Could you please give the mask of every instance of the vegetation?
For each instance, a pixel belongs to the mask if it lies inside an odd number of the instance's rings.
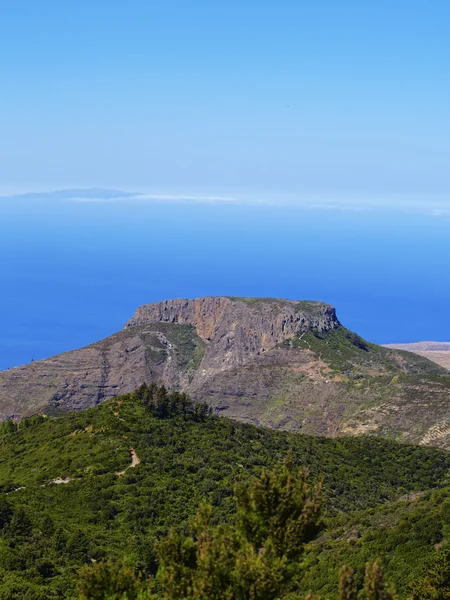
[[[338,515],[328,518],[326,531],[308,548],[305,559],[305,575],[303,583],[306,589],[311,588],[327,596],[333,596],[336,592],[336,579],[343,562],[350,563],[355,571],[355,579],[360,585],[363,579],[366,562],[376,557],[381,560],[385,568],[388,581],[393,584],[402,596],[407,595],[411,580],[420,578],[424,564],[434,555],[437,549],[444,548],[449,538],[450,528],[450,488],[419,494],[413,494],[399,501],[363,511],[356,511],[349,515]]]
[[[384,373],[388,374],[397,373],[402,370],[406,373],[448,376],[447,370],[421,356],[408,352],[389,349],[366,341],[358,335],[341,326],[327,332],[307,332],[299,338],[285,341],[282,345],[309,349],[319,356],[335,371],[353,376],[365,374],[369,371],[373,375],[374,368],[380,374]],[[399,363],[397,356],[403,357],[403,364]]]
[[[185,421],[189,417],[195,421],[204,421],[207,415],[212,413],[211,409],[206,403],[200,402],[194,402],[186,393],[175,391],[168,393],[164,385],[159,387],[153,383],[149,385],[144,383],[135,393],[135,399],[140,401],[151,414],[160,419],[181,415]]]
[[[24,417],[21,421],[17,422],[10,418],[5,420],[4,422],[0,424],[0,436],[4,434],[10,433],[41,423],[45,420],[45,416],[38,414],[31,417]]]
[[[300,560],[308,541],[313,539],[320,527],[321,492],[320,485],[309,486],[307,471],[294,471],[291,460],[287,459],[282,467],[263,472],[260,478],[239,487],[236,494],[237,518],[230,524],[211,526],[212,505],[203,504],[195,519],[190,522],[187,535],[172,530],[168,536],[157,544],[158,568],[156,575],[145,580],[137,576],[128,568],[101,563],[83,570],[79,587],[83,600],[100,600],[104,598],[149,598],[171,600],[275,600],[298,600],[303,597],[301,579],[306,566]],[[381,561],[366,562],[363,582],[358,583],[353,569],[346,565],[340,571],[338,591],[340,600],[397,600],[397,594],[385,580]],[[450,592],[450,550],[445,548],[432,558],[422,571],[421,576],[410,584],[408,597],[412,600],[446,599]],[[309,594],[307,598],[320,598]]]
[[[266,297],[244,297],[228,296],[227,298],[233,301],[243,302],[249,305],[269,304],[276,304],[283,305],[290,304],[288,300]]]
[[[142,386],[136,393],[111,400],[92,409],[59,417],[30,419],[25,425],[4,425],[0,437],[0,600],[68,599],[103,598],[106,587],[119,598],[176,597],[173,586],[198,590],[205,600],[211,597],[219,576],[230,598],[275,598],[274,593],[307,595],[308,590],[332,598],[338,595],[339,571],[344,563],[354,567],[353,585],[362,589],[365,563],[381,557],[388,582],[407,595],[410,579],[423,577],[422,564],[435,553],[434,546],[445,542],[450,524],[450,490],[446,489],[450,455],[437,449],[404,445],[375,438],[324,439],[262,429],[210,415],[205,405],[193,403],[186,395],[153,386]],[[317,508],[319,483],[324,493],[320,521]],[[183,568],[183,584],[173,574],[174,563]],[[243,570],[245,564],[246,582],[238,596],[237,590]],[[229,565],[222,574],[212,569],[212,563]],[[405,544],[405,533],[409,527],[414,545]],[[76,585],[83,567],[81,589]],[[351,535],[352,527],[358,529],[358,538]],[[292,459],[282,467],[285,455]]]
[[[310,487],[307,470],[294,471],[291,460],[287,459],[282,467],[270,471],[264,470],[260,478],[239,487],[236,495],[237,517],[233,524],[211,526],[212,506],[204,504],[195,518],[190,523],[187,536],[172,530],[167,538],[157,545],[159,567],[155,578],[151,577],[146,581],[139,580],[129,569],[102,563],[83,570],[79,587],[84,600],[99,600],[103,598],[163,598],[169,600],[247,600],[300,599],[299,578],[302,571],[300,560],[308,540],[313,539],[319,528],[321,501],[321,485]],[[386,588],[380,563],[367,564],[364,588],[366,600],[391,600],[392,596]],[[358,590],[352,569],[344,566],[339,579],[339,593],[341,599],[358,600]]]
[[[296,565],[303,551],[305,543],[314,536],[317,529],[320,513],[320,485],[310,487],[306,471],[295,473],[289,460],[280,470],[264,471],[260,479],[239,488],[236,498],[237,518],[233,525],[210,526],[212,509],[211,505],[203,505],[196,519],[192,522],[187,536],[173,532],[159,544],[158,550],[160,566],[157,573],[157,580],[161,585],[164,597],[173,600],[181,600],[187,598],[201,598],[205,600],[224,598],[243,600],[249,598],[268,600],[285,595],[295,586]]]
[[[233,301],[243,302],[249,306],[268,305],[288,306],[292,305],[292,301],[281,298],[259,297],[244,297],[228,296],[229,299]],[[314,301],[309,301],[306,300],[294,302],[295,308],[298,312],[303,312],[315,316],[320,315],[325,303]]]

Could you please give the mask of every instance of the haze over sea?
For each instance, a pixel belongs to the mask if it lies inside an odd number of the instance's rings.
[[[423,340],[450,340],[450,283],[447,260],[450,253],[450,222],[443,211],[415,206],[358,206],[355,201],[339,204],[283,201],[275,203],[203,196],[198,198],[136,196],[97,190],[1,198],[0,207],[1,294],[0,299],[0,369],[4,369],[94,342],[120,329],[138,305],[170,298],[209,295],[230,295],[322,300],[335,305],[342,323],[373,342],[384,343]]]

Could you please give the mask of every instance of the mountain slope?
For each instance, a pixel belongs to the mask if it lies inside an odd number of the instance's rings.
[[[160,323],[147,325],[124,330],[90,346],[0,373],[0,414],[4,417],[14,414],[27,415],[43,410],[52,412],[56,409],[74,410],[86,408],[113,396],[132,391],[145,381],[153,379],[164,381],[167,385],[186,387],[189,383],[191,372],[197,368],[204,351],[204,343],[196,334],[192,326]]]
[[[195,400],[206,401],[218,412],[239,420],[269,427],[329,436],[370,433],[412,442],[450,447],[450,379],[446,370],[418,355],[370,344],[340,325],[333,307],[319,302],[297,302],[278,299],[208,297],[195,300],[173,300],[140,307],[121,332],[89,347],[0,373],[0,413],[4,416],[87,408],[115,395],[129,392],[145,381],[152,381],[189,392]]]
[[[31,414],[37,410],[63,408],[70,410],[90,407],[109,397],[134,390],[139,384],[152,379],[172,386],[193,389],[213,375],[232,366],[245,364],[254,356],[274,347],[280,342],[297,333],[311,328],[328,329],[339,325],[333,308],[321,303],[297,303],[277,300],[251,301],[237,301],[226,298],[204,298],[195,301],[181,300],[159,303],[138,309],[135,318],[121,332],[90,346],[0,373],[0,416]]]
[[[450,455],[440,449],[415,447],[375,438],[327,439],[264,429],[220,418],[173,411],[162,418],[147,409],[138,393],[107,401],[94,408],[38,423],[25,422],[20,430],[4,433],[12,428],[4,424],[0,436],[0,597],[10,600],[72,598],[79,567],[93,560],[128,557],[128,561],[141,572],[148,573],[154,568],[154,542],[172,526],[182,527],[205,498],[213,503],[218,521],[228,521],[234,516],[233,489],[235,484],[261,472],[262,468],[279,464],[287,454],[291,454],[295,464],[309,467],[314,481],[323,476],[327,518],[332,528],[339,514],[371,508],[397,500],[403,496],[445,486],[450,465]],[[431,553],[432,545],[424,542],[421,554]],[[132,462],[132,454],[141,460]]]

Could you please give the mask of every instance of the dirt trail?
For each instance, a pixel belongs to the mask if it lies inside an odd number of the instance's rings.
[[[122,471],[115,474],[118,476],[123,476],[128,469],[133,468],[140,464],[141,461],[136,452],[133,448],[130,448],[131,460],[131,464]]]

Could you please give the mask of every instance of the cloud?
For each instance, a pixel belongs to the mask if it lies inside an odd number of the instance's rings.
[[[362,212],[366,212],[371,210],[374,208],[369,206],[353,205],[329,204],[311,204],[307,207],[313,210],[346,211]]]
[[[450,217],[450,209],[442,208],[436,208],[431,210],[428,214],[435,217]]]
[[[109,197],[103,197],[100,195],[96,197],[91,196],[87,197],[83,195],[74,196],[66,199],[66,201],[82,203],[106,203],[129,202],[160,202],[171,201],[184,202],[205,203],[240,202],[237,198],[221,196],[193,196],[183,195],[151,194],[135,194],[133,195],[129,195]]]

